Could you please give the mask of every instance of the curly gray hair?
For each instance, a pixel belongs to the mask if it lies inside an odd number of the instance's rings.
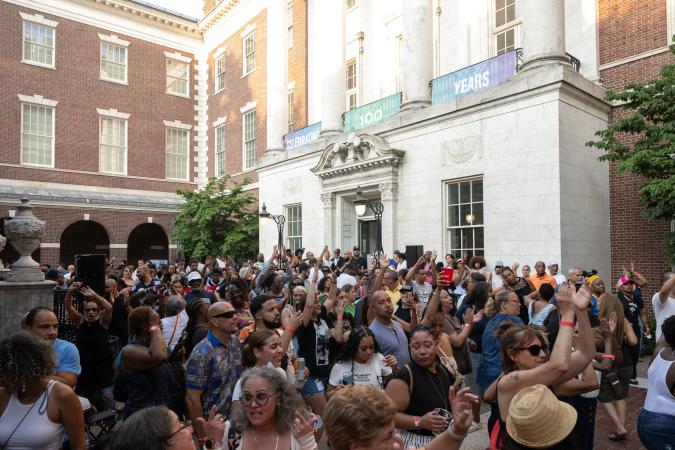
[[[0,378],[4,386],[11,392],[23,392],[33,386],[52,373],[56,367],[56,359],[52,346],[44,340],[22,332],[0,341]]]
[[[277,431],[281,432],[291,429],[294,421],[294,414],[296,410],[304,416],[308,418],[309,414],[301,397],[295,388],[275,369],[265,367],[261,368],[256,367],[245,371],[241,379],[241,386],[242,396],[247,382],[252,378],[260,378],[264,380],[268,383],[271,392],[279,395],[279,403],[275,411],[275,418]],[[242,432],[252,426],[247,416],[245,408],[239,408],[235,414],[235,419],[238,429]]]

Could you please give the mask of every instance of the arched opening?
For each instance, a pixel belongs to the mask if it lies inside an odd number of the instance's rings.
[[[153,223],[145,223],[137,226],[132,230],[129,236],[127,246],[127,258],[130,263],[135,264],[139,259],[148,260],[152,260],[156,262],[168,262],[169,254],[169,241],[165,232],[161,226]]]
[[[13,247],[8,240],[5,245],[4,249],[0,253],[0,260],[6,264],[10,264],[14,262],[19,259],[20,255]],[[2,217],[0,220],[0,234],[6,237],[6,234],[4,230],[4,224],[12,218],[8,217]],[[36,262],[40,262],[40,246],[32,253],[32,257]]]
[[[69,225],[63,232],[60,239],[60,261],[67,265],[74,264],[75,255],[82,254],[103,254],[109,258],[110,244],[108,233],[102,225],[96,222],[92,221],[81,220]]]

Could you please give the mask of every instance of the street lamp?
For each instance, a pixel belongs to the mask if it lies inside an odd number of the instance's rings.
[[[373,254],[376,258],[376,266],[379,266],[379,260],[384,254],[382,243],[382,215],[384,208],[382,203],[378,200],[369,200],[363,196],[359,186],[357,186],[356,196],[353,202],[357,216],[362,217],[366,211],[366,207],[370,208],[375,216],[376,222],[377,237],[376,242],[376,248]]]
[[[283,259],[286,255],[283,255],[283,230],[286,219],[284,215],[276,215],[270,214],[267,210],[265,203],[263,202],[261,210],[259,214],[260,219],[262,224],[266,223],[271,219],[276,223],[278,232],[278,241],[277,248],[278,250],[277,267],[280,268],[282,267]]]

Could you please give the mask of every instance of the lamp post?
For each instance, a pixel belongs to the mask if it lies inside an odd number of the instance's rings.
[[[262,223],[266,223],[270,218],[276,223],[278,232],[278,241],[277,248],[278,252],[277,263],[277,267],[281,269],[285,255],[283,255],[283,230],[286,219],[284,215],[275,215],[271,214],[267,211],[265,203],[263,202],[261,210],[259,214]]]
[[[382,243],[382,216],[384,208],[383,204],[378,200],[369,200],[363,196],[359,186],[357,186],[356,196],[353,202],[357,216],[362,217],[366,211],[366,207],[369,207],[375,216],[376,222],[376,248],[373,254],[376,259],[376,267],[379,267],[379,260],[384,254]]]

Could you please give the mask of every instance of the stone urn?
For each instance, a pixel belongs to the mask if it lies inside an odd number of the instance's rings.
[[[17,206],[17,212],[15,217],[5,223],[4,227],[7,238],[12,246],[19,253],[20,258],[12,264],[12,270],[17,269],[22,269],[39,268],[39,264],[33,260],[31,255],[33,251],[40,247],[40,241],[43,236],[45,228],[45,222],[36,218],[32,213],[32,207],[29,203],[29,199],[21,199],[21,204]]]

